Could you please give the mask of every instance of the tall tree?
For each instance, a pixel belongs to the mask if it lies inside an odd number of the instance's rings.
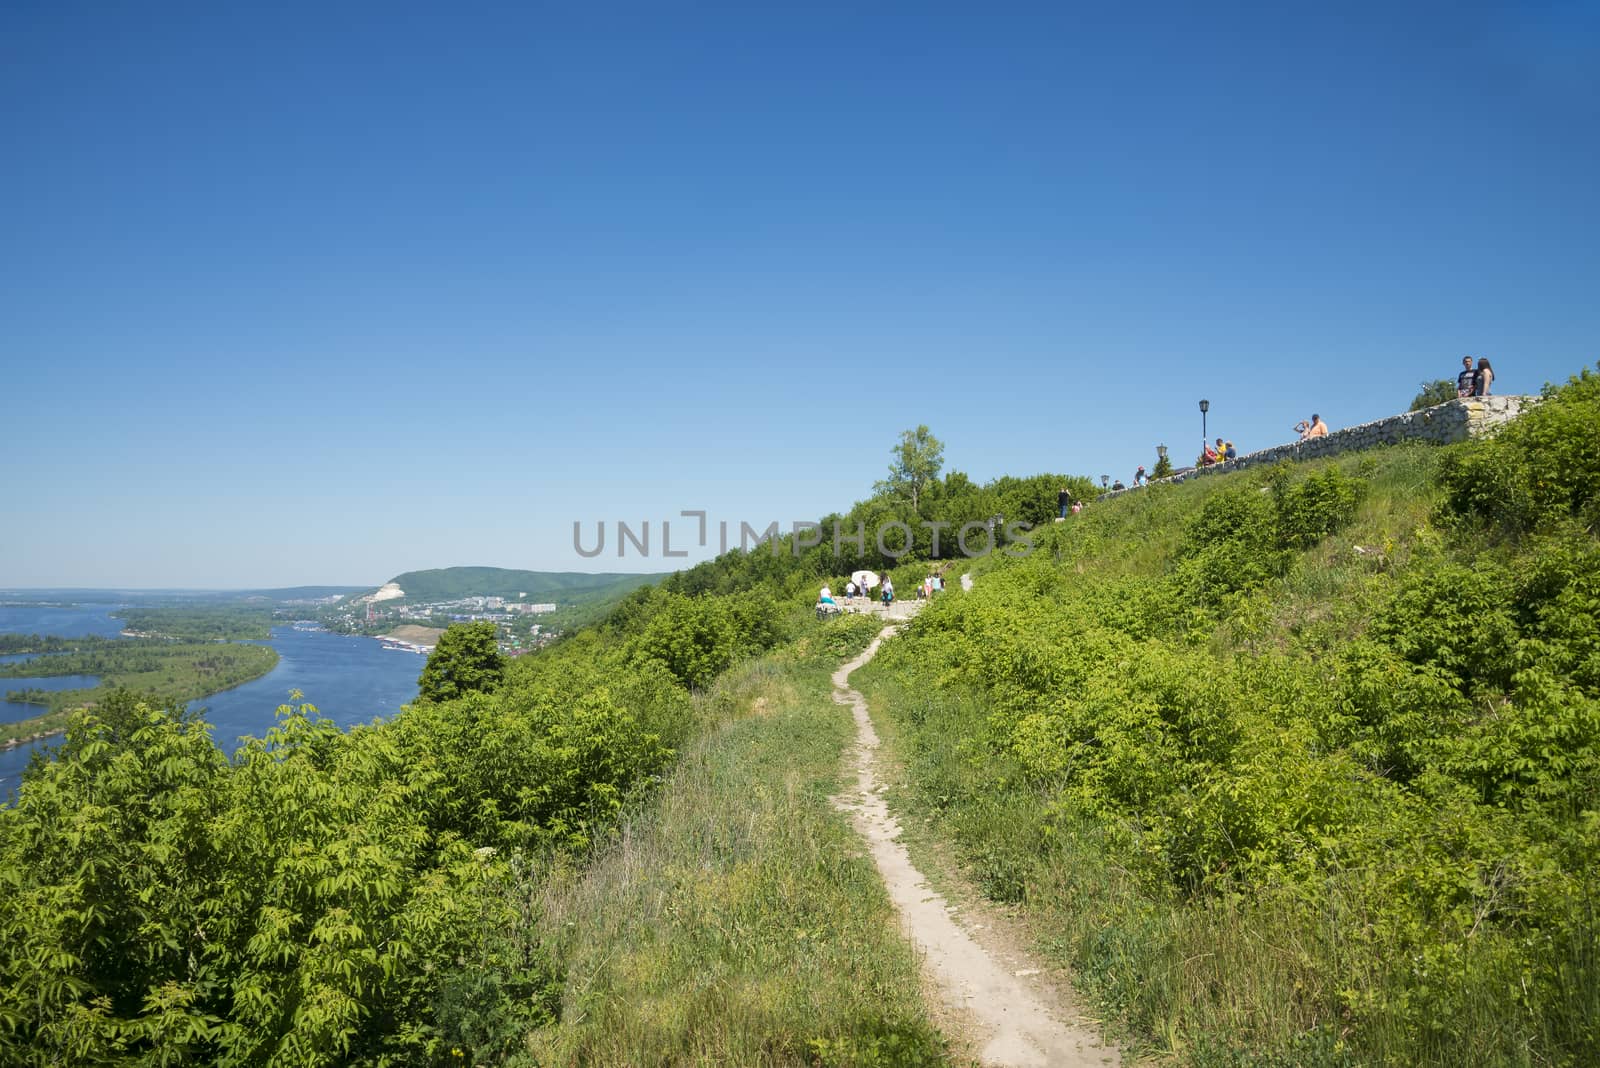
[[[486,620],[472,623],[451,625],[440,637],[419,678],[419,699],[431,701],[445,701],[472,692],[494,692],[503,677],[505,661],[498,649],[495,624]]]
[[[925,424],[902,432],[899,442],[893,448],[888,480],[879,484],[880,491],[909,491],[913,509],[917,509],[923,490],[937,478],[942,467],[944,444],[934,436]]]
[[[1422,383],[1420,391],[1414,398],[1409,410],[1416,411],[1455,399],[1457,395],[1455,382],[1443,379]]]

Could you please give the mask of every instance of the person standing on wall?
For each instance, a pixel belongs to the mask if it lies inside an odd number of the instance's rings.
[[[1325,437],[1328,433],[1327,425],[1321,420],[1320,415],[1314,413],[1312,417],[1310,425],[1306,432],[1305,438],[1309,439]]]
[[[1070,492],[1066,486],[1062,486],[1058,492],[1058,502],[1059,518],[1066,519],[1071,502]]]
[[[1490,362],[1487,358],[1480,358],[1473,377],[1472,396],[1478,396],[1485,397],[1491,395],[1491,387],[1494,375]]]
[[[1462,361],[1463,368],[1457,377],[1457,392],[1458,398],[1464,398],[1474,395],[1476,373],[1475,373],[1471,356],[1463,356]]]

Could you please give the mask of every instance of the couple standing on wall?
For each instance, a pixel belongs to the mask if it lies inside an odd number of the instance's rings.
[[[1457,378],[1457,392],[1458,398],[1478,396],[1489,396],[1494,374],[1488,358],[1480,358],[1475,370],[1470,356],[1464,356],[1462,360],[1463,368]]]

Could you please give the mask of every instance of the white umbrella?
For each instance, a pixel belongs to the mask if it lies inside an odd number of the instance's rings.
[[[858,588],[866,589],[870,589],[877,586],[881,580],[874,572],[863,570],[852,573],[850,577],[852,581],[856,582]]]

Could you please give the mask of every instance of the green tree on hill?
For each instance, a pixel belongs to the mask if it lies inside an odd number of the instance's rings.
[[[498,687],[504,675],[505,659],[498,650],[495,624],[481,621],[468,624],[453,624],[440,637],[419,678],[419,699],[429,701],[445,701],[474,692],[493,693]]]
[[[934,436],[926,425],[920,425],[913,429],[903,431],[899,442],[894,446],[888,479],[878,485],[880,492],[900,492],[909,490],[913,510],[917,509],[922,491],[937,478],[942,467],[944,443]]]
[[[1409,411],[1417,411],[1455,399],[1457,395],[1455,382],[1443,379],[1422,383],[1419,392],[1411,403]]]

